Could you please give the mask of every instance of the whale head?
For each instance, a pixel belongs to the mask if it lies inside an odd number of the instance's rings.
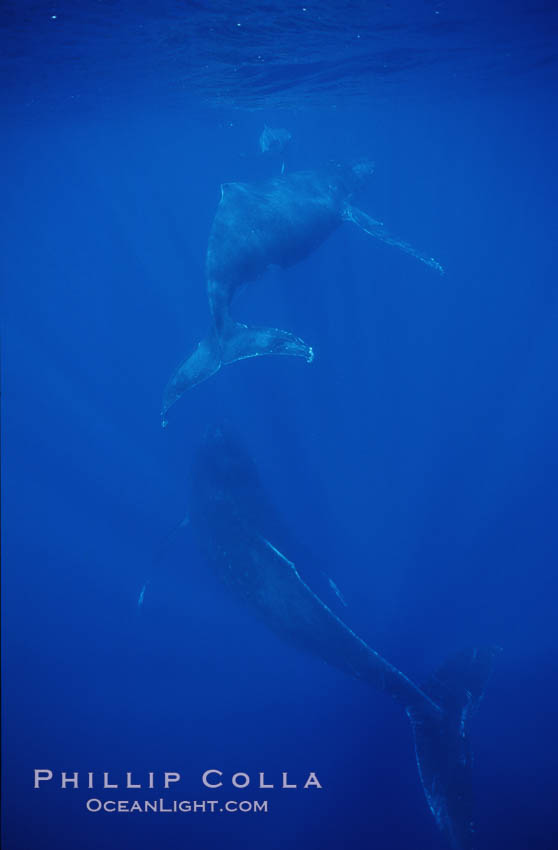
[[[368,159],[360,159],[347,163],[337,163],[335,166],[335,181],[339,189],[344,197],[349,197],[370,179],[374,172],[374,162]]]

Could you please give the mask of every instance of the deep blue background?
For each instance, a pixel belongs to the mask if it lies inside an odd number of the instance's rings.
[[[4,846],[10,850],[146,847],[243,848],[444,848],[422,798],[407,720],[392,702],[281,643],[207,577],[187,528],[165,540],[187,513],[188,467],[207,424],[227,420],[241,433],[285,522],[339,586],[348,603],[344,619],[389,660],[420,681],[453,650],[476,643],[497,643],[504,648],[473,729],[479,849],[544,850],[558,846],[556,779],[558,480],[558,304],[555,267],[558,133],[553,79],[524,75],[501,87],[461,79],[459,96],[441,84],[399,86],[393,97],[351,100],[332,93],[330,102],[260,110],[207,107],[193,96],[181,106],[117,94],[71,105],[64,97],[12,104],[2,141],[3,191],[2,512],[4,635]],[[367,154],[378,170],[358,203],[393,231],[444,263],[445,277],[345,224],[309,259],[287,272],[273,272],[238,298],[234,314],[245,321],[288,328],[314,346],[315,363],[269,357],[233,365],[179,400],[162,432],[158,416],[163,388],[174,367],[208,328],[203,272],[205,248],[222,181],[260,178],[278,169],[258,155],[257,139],[265,121],[292,131],[291,170]],[[179,770],[184,782],[173,798],[206,799],[199,777],[208,766],[301,779],[316,770],[325,790],[270,793],[269,815],[89,815],[84,808],[87,791],[32,790],[32,770],[46,767],[60,771]],[[263,799],[265,793],[229,791],[221,799]],[[145,606],[139,614],[137,596],[148,578]]]

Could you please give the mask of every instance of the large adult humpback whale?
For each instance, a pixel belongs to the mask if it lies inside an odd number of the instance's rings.
[[[207,564],[236,597],[249,607],[279,636],[299,648],[318,656],[332,666],[388,694],[405,709],[413,729],[419,774],[430,810],[453,850],[473,850],[470,732],[471,719],[480,701],[498,649],[494,647],[474,648],[456,653],[427,681],[419,686],[370,647],[337,616],[310,587],[308,580],[279,549],[280,542],[267,536],[275,523],[267,521],[261,508],[263,491],[255,464],[232,437],[221,429],[211,429],[196,456],[191,475],[190,522]]]
[[[209,237],[206,260],[207,289],[212,322],[209,334],[179,366],[166,387],[162,409],[163,426],[169,408],[185,391],[216,373],[222,365],[265,354],[303,356],[309,363],[313,358],[312,348],[290,332],[268,327],[249,327],[231,318],[230,307],[236,292],[245,284],[258,278],[272,265],[287,269],[310,254],[344,221],[353,222],[371,236],[405,251],[439,272],[444,272],[437,261],[421,254],[410,245],[387,232],[382,224],[351,204],[351,198],[358,186],[373,173],[372,163],[360,162],[350,167],[335,167],[323,172],[295,172],[258,183],[224,183],[221,188],[221,197]]]

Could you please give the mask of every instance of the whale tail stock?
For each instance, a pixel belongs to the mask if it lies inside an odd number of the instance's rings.
[[[266,355],[286,355],[303,357],[308,363],[312,362],[314,355],[313,349],[297,337],[287,331],[266,327],[250,327],[229,318],[218,331],[214,328],[196,347],[192,353],[178,367],[165,389],[161,414],[163,428],[167,425],[166,413],[184,392],[212,376],[224,365],[248,358]]]
[[[445,663],[422,687],[425,694],[443,710],[438,716],[420,706],[407,707],[407,711],[413,731],[417,763],[421,781],[428,805],[440,829],[454,850],[472,850],[474,837],[472,814],[472,759],[470,745],[470,728],[472,718],[482,698],[486,684],[491,674],[495,657],[501,651],[497,646],[464,650],[452,655]]]

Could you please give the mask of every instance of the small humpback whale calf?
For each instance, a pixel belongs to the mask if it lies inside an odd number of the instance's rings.
[[[499,648],[490,646],[463,650],[452,655],[435,673],[420,686],[391,664],[356,634],[311,587],[311,579],[283,554],[283,538],[270,540],[267,536],[274,523],[267,520],[260,508],[261,485],[256,466],[233,436],[221,428],[209,430],[195,458],[190,479],[190,507],[191,527],[196,537],[205,563],[235,597],[280,637],[299,649],[319,657],[328,664],[390,696],[404,708],[412,726],[419,774],[428,804],[437,824],[453,850],[472,850],[473,845],[470,729],[472,718],[481,700]]]
[[[266,124],[259,138],[259,143],[261,154],[276,153],[283,153],[285,149],[291,140],[292,136],[288,130],[281,128],[273,129]]]
[[[388,233],[381,222],[375,220],[351,203],[353,193],[374,171],[370,162],[359,162],[349,167],[335,166],[323,172],[306,171],[289,173],[257,183],[226,183],[221,186],[221,197],[209,236],[206,260],[207,291],[212,321],[210,332],[178,367],[165,389],[162,410],[162,425],[166,426],[168,410],[184,392],[215,374],[222,366],[243,359],[265,355],[288,355],[301,357],[310,363],[314,355],[311,347],[289,331],[266,327],[250,327],[234,319],[229,311],[235,294],[246,284],[259,278],[271,266],[290,267],[307,257],[345,221],[352,222],[374,238],[399,248],[442,274],[443,270],[437,261],[420,253],[407,243]]]

